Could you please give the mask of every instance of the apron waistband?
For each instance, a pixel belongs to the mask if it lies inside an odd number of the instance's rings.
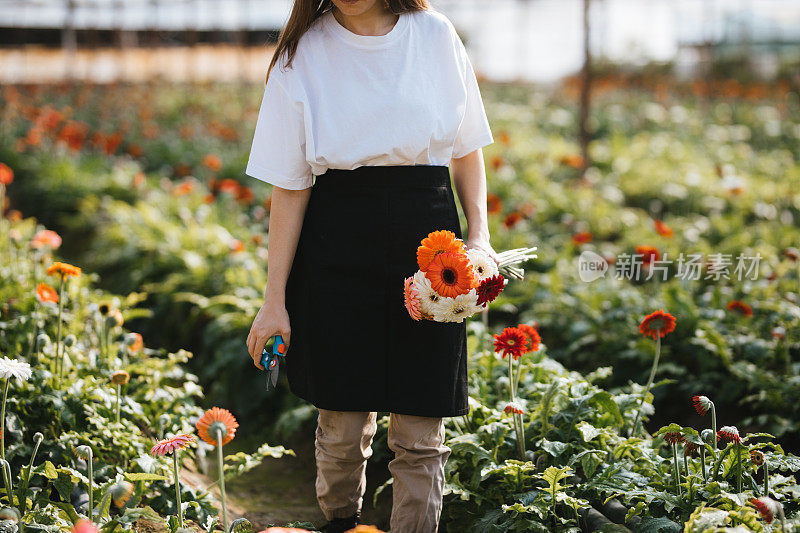
[[[314,187],[327,187],[340,188],[344,187],[365,188],[399,188],[416,187],[428,188],[451,187],[449,166],[441,165],[363,165],[352,169],[328,169],[325,173],[315,177]]]

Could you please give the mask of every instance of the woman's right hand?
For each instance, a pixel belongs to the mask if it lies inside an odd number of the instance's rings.
[[[265,345],[269,338],[276,334],[281,334],[287,347],[289,346],[291,330],[289,316],[284,304],[274,304],[269,300],[265,300],[258,312],[254,320],[247,338],[247,345],[249,353],[255,366],[262,370],[266,370],[260,362],[262,352]]]

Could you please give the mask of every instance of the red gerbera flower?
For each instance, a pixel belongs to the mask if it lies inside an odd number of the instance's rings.
[[[583,231],[577,233],[572,236],[572,242],[575,244],[582,244],[587,243],[592,241],[593,237],[592,233],[587,231]]]
[[[476,290],[478,297],[476,304],[477,306],[493,301],[501,293],[505,286],[505,279],[500,273],[493,276],[482,280]]]
[[[741,443],[741,439],[738,430],[735,426],[723,426],[717,433],[717,435],[720,439],[738,443]]]
[[[728,310],[741,313],[745,316],[749,317],[753,315],[753,312],[751,306],[739,300],[732,300],[726,306]]]
[[[698,445],[692,442],[688,441],[684,443],[684,455],[688,457],[696,457],[699,447]]]
[[[680,432],[668,432],[664,434],[664,439],[667,443],[672,444],[677,444],[682,442],[686,439]]]
[[[699,415],[705,415],[712,406],[712,402],[708,397],[704,396],[695,395],[693,398],[694,407]]]
[[[751,462],[756,466],[760,466],[764,465],[765,461],[765,456],[763,452],[759,450],[751,450],[750,453]]]
[[[496,353],[501,353],[503,358],[508,354],[512,355],[515,360],[528,350],[527,344],[528,342],[528,337],[523,331],[515,327],[507,327],[499,334],[494,334],[494,349]]]
[[[645,336],[649,336],[655,339],[659,336],[664,337],[668,333],[675,329],[676,321],[674,316],[660,309],[646,316],[639,325],[639,331]]]
[[[490,192],[487,196],[487,214],[493,214],[500,213],[502,209],[502,202],[501,198],[497,195]]]
[[[508,402],[504,408],[504,412],[507,413],[520,414],[524,414],[524,411],[518,403],[514,402]]]
[[[535,327],[528,324],[521,323],[516,327],[525,333],[530,341],[530,345],[526,351],[526,352],[534,352],[540,349],[541,338],[538,331]]]
[[[773,505],[764,498],[754,498],[750,499],[750,503],[758,510],[761,515],[763,520],[768,524],[774,520],[774,516]]]

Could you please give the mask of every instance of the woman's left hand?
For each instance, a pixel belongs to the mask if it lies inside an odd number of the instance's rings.
[[[465,242],[465,248],[468,249],[476,248],[480,249],[489,255],[495,262],[499,267],[499,262],[497,258],[497,254],[491,245],[489,241],[488,237],[469,238],[469,236]]]

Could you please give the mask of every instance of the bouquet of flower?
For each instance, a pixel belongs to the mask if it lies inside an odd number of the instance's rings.
[[[526,260],[538,257],[533,253],[537,248],[522,248],[499,253],[498,258],[499,265],[485,252],[477,248],[465,249],[464,242],[447,229],[430,232],[422,241],[417,250],[418,272],[404,280],[405,307],[413,320],[425,319],[441,322],[460,322],[478,312],[485,310],[489,302],[493,301],[505,287],[508,277],[522,279],[524,271],[516,265]]]

